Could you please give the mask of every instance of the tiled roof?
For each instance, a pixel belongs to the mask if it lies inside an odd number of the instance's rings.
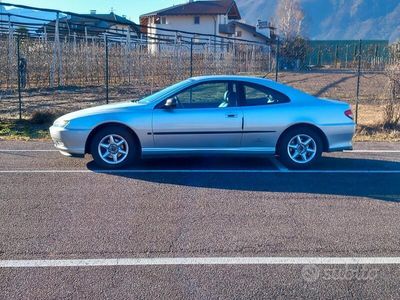
[[[93,17],[99,18],[105,21],[113,21],[117,22],[121,24],[132,25],[136,24],[135,23],[125,18],[120,16],[113,13],[108,13],[110,14],[82,14],[79,16],[73,16],[72,15],[71,20],[79,22],[91,21],[94,22],[102,22],[98,19],[90,18]]]
[[[142,15],[141,17],[153,16],[155,15],[159,16],[176,15],[215,15],[228,14],[232,8],[235,10],[235,15],[237,16],[232,16],[233,19],[240,19],[240,15],[234,0],[221,0],[217,1],[196,1],[170,7]]]

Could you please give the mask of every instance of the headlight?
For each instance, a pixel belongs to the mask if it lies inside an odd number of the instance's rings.
[[[62,119],[58,119],[54,122],[53,126],[58,127],[64,128],[65,127],[69,124],[69,122],[71,121]]]

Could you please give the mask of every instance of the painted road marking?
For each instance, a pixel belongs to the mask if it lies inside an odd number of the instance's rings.
[[[380,265],[387,264],[396,265],[400,264],[400,257],[174,257],[170,258],[166,257],[164,258],[121,258],[99,259],[65,259],[43,260],[0,260],[0,268],[27,268],[50,267],[87,267],[110,266],[152,266],[175,265],[307,265],[311,264],[316,265]]]
[[[329,173],[336,174],[356,173],[379,174],[400,174],[400,170],[288,170],[286,171],[276,170],[236,169],[232,170],[228,169],[224,170],[212,169],[213,170],[203,169],[152,169],[148,170],[144,169],[108,170],[88,170],[86,169],[82,170],[78,169],[74,170],[22,170],[15,169],[17,170],[0,170],[0,174],[3,173],[88,173],[97,174],[140,173]]]
[[[0,149],[0,152],[59,152],[59,150],[53,149],[14,149]]]
[[[400,153],[400,150],[346,150],[342,151],[345,153]]]

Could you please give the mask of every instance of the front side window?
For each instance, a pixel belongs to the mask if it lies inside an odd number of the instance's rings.
[[[223,108],[227,107],[236,106],[235,88],[233,83],[223,82],[209,82],[207,83],[203,83],[187,89],[182,92],[175,95],[178,103],[177,108]]]
[[[161,24],[167,24],[167,18],[165,17],[161,17]]]
[[[264,86],[259,85],[255,84],[249,84],[245,83],[247,84],[243,84],[243,100],[241,104],[244,106],[250,106],[265,105],[285,103],[290,102],[290,99],[285,95],[277,91]]]
[[[200,16],[195,16],[194,19],[194,24],[200,24]]]

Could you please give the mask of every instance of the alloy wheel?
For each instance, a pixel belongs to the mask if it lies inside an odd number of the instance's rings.
[[[287,149],[288,154],[291,160],[297,163],[303,164],[308,163],[314,158],[317,152],[317,148],[316,143],[314,139],[308,135],[304,134],[298,134],[291,139],[288,144]]]
[[[125,160],[128,156],[129,148],[128,143],[122,136],[115,134],[109,134],[102,138],[98,146],[98,153],[101,159],[105,162],[109,164],[118,164]]]

